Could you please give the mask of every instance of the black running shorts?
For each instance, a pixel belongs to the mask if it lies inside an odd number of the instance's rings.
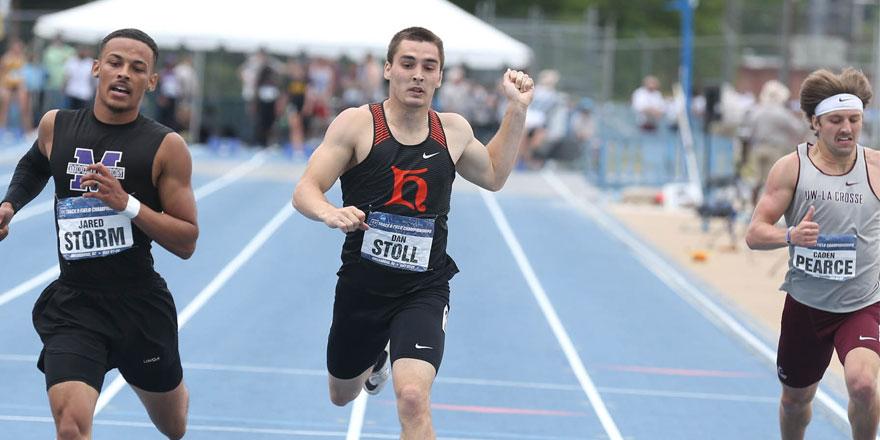
[[[439,371],[444,349],[446,321],[449,309],[449,287],[448,282],[418,290],[413,293],[398,297],[389,297],[369,294],[355,284],[341,279],[337,283],[332,323],[328,340],[327,363],[329,374],[340,379],[351,379],[358,376],[374,365],[379,354],[390,338],[391,362],[403,358],[423,360],[433,365]]]
[[[107,371],[117,368],[128,383],[149,392],[167,392],[176,388],[182,380],[182,368],[178,349],[177,316],[173,299],[163,279],[158,276],[137,286],[113,287],[105,286],[91,287],[75,286],[56,280],[44,290],[34,306],[32,315],[34,326],[44,345],[37,366],[45,375],[47,389],[58,383],[69,381],[83,381],[100,392]]]

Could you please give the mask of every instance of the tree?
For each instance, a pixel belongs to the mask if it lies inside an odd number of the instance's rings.
[[[588,8],[593,7],[598,11],[601,23],[616,23],[618,36],[623,38],[639,36],[656,37],[668,37],[680,35],[680,18],[677,11],[671,8],[669,4],[671,0],[641,0],[631,1],[609,0],[542,0],[538,6],[547,18],[566,21],[581,20]],[[695,11],[695,31],[697,35],[721,35],[721,25],[723,18],[724,0],[700,0]],[[530,8],[535,7],[536,3],[530,0],[494,0],[497,15],[501,17],[527,17]],[[477,9],[477,5],[486,0],[451,0],[455,4],[472,13]],[[781,0],[765,0],[769,2],[775,2]]]

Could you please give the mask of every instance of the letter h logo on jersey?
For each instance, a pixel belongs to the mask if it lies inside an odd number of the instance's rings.
[[[87,170],[88,166],[94,164],[94,150],[85,148],[76,148],[74,155],[76,162],[68,162],[67,173],[74,176],[70,181],[70,190],[84,192],[88,190],[97,192],[97,188],[90,189],[81,187],[81,178],[87,173],[92,172]],[[101,163],[107,167],[113,177],[120,180],[125,179],[125,167],[117,167],[122,158],[122,152],[118,151],[105,151],[101,159]]]
[[[394,175],[394,180],[392,196],[384,205],[400,204],[418,212],[426,212],[426,207],[424,203],[427,198],[428,192],[428,185],[426,181],[417,175],[427,172],[429,168],[423,168],[412,170],[405,170],[392,166],[391,168]],[[403,195],[404,184],[411,183],[416,184],[415,196],[413,201],[404,200]]]

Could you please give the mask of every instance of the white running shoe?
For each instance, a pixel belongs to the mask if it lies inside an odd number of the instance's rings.
[[[364,390],[371,395],[375,395],[380,392],[388,380],[391,374],[390,350],[387,344],[373,368],[372,372],[363,385]]]

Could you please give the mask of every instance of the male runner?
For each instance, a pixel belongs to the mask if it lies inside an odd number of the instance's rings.
[[[188,393],[182,380],[175,305],[163,278],[152,269],[151,240],[185,260],[194,253],[198,232],[195,201],[191,185],[191,157],[181,136],[140,114],[140,105],[146,91],[155,89],[158,78],[155,68],[159,50],[150,36],[136,29],[121,29],[107,35],[100,44],[100,58],[94,61],[92,72],[98,82],[93,109],[47,111],[40,121],[37,141],[19,162],[0,208],[0,241],[7,236],[12,216],[41,192],[50,176],[55,182],[55,209],[60,277],[45,289],[33,308],[33,323],[44,345],[37,365],[44,373],[58,440],[91,439],[93,415],[106,372],[115,367],[135,390],[157,428],[170,439],[182,438],[186,429]]]
[[[430,105],[435,91],[441,85],[444,56],[442,40],[425,28],[411,27],[398,32],[390,41],[383,76],[390,82],[387,101],[344,110],[330,125],[322,143],[316,150],[294,192],[294,206],[307,217],[346,232],[327,351],[331,402],[343,406],[357,397],[362,387],[373,394],[379,391],[388,377],[391,363],[403,439],[434,439],[429,403],[430,389],[442,359],[446,319],[449,308],[449,279],[459,270],[446,252],[447,224],[452,184],[456,172],[477,185],[493,191],[500,190],[511,172],[523,133],[526,110],[532,98],[533,80],[522,72],[508,70],[502,77],[502,87],[509,104],[496,136],[485,146],[477,140],[468,122],[458,114],[433,112]],[[343,207],[333,206],[324,195],[338,178],[342,181]],[[389,343],[390,360],[383,349]]]
[[[834,350],[842,364],[849,397],[849,416],[853,439],[874,439],[877,433],[880,405],[877,392],[880,347],[880,215],[880,152],[858,145],[864,109],[873,95],[866,77],[857,70],[847,69],[838,75],[821,69],[810,74],[801,85],[800,105],[817,137],[816,145],[805,143],[777,161],[770,171],[765,190],[756,207],[746,238],[749,248],[756,249],[789,248],[789,269],[780,290],[787,292],[782,318],[777,360],[778,376],[782,384],[780,423],[782,439],[802,439],[812,414],[811,403]],[[784,215],[787,228],[777,228],[776,223]]]

